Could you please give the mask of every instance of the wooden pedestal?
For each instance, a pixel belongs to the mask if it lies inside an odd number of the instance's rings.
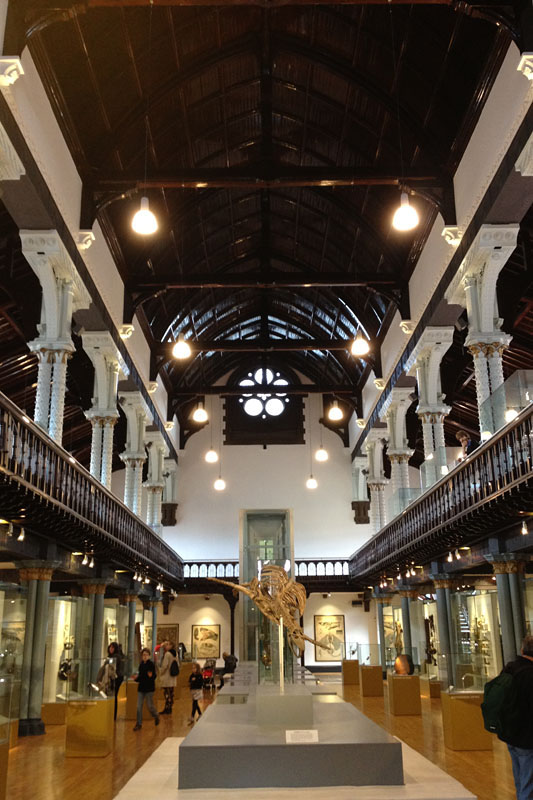
[[[8,766],[9,744],[9,741],[6,739],[0,742],[0,800],[6,800],[7,795],[6,791]]]
[[[376,696],[384,696],[383,673],[382,666],[373,666],[359,665],[359,677],[361,696],[365,697]]]
[[[480,693],[450,693],[446,691],[441,693],[442,717],[445,746],[453,750],[461,751],[465,750],[492,750],[493,735],[484,729],[480,706],[484,695]]]
[[[420,681],[418,675],[404,676],[400,676],[389,673],[387,678],[389,711],[393,715],[421,715]]]
[[[44,703],[42,706],[41,717],[45,725],[62,725],[66,723],[67,707],[66,702],[58,702],[56,703]]]
[[[136,720],[138,691],[138,684],[134,681],[128,681],[126,691],[126,703],[125,718],[128,720]],[[153,698],[155,707],[158,711],[162,710],[164,703],[164,696],[162,688],[156,688]],[[153,719],[145,702],[143,705],[143,720]]]
[[[69,701],[67,705],[66,738],[65,756],[70,757],[105,757],[111,753],[113,741],[114,713],[114,697],[107,700],[85,700]]]
[[[437,680],[432,680],[424,677],[420,679],[421,692],[422,696],[433,698],[440,698],[441,694],[441,683]]]
[[[359,660],[342,660],[342,680],[344,685],[359,685]]]

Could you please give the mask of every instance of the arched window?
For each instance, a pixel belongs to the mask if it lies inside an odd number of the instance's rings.
[[[190,567],[187,563],[185,566],[184,564],[184,578],[189,578],[190,576]]]
[[[233,564],[228,564],[226,566],[225,575],[228,579],[234,576],[234,569]]]
[[[342,562],[335,562],[334,569],[334,574],[337,576],[342,576],[343,572]]]
[[[199,571],[198,564],[194,564],[191,566],[190,573],[190,577],[193,578],[198,578]]]
[[[316,572],[317,576],[325,576],[326,572],[324,562],[318,562]]]
[[[343,565],[342,575],[349,575],[349,567],[348,562],[344,562]]]
[[[199,577],[202,578],[206,578],[207,576],[207,566],[205,563],[200,565],[199,572]]]
[[[239,576],[239,566],[238,564],[235,566],[234,577],[238,578]]]
[[[333,563],[331,562],[327,562],[325,568],[325,575],[330,576],[334,574]]]
[[[207,577],[216,577],[216,565],[212,564],[210,564],[207,569]]]
[[[308,576],[311,577],[316,577],[317,573],[316,566],[316,564],[312,562],[308,564]]]
[[[299,565],[299,576],[302,577],[306,577],[308,573],[307,570],[307,566],[304,562]]]
[[[220,563],[217,567],[216,572],[216,577],[223,578],[225,577],[225,565]]]

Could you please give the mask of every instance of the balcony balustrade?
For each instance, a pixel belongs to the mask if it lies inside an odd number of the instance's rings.
[[[471,454],[448,474],[408,506],[355,553],[350,560],[350,577],[356,581],[377,579],[388,572],[391,576],[414,558],[425,563],[443,556],[449,550],[462,545],[470,545],[487,537],[493,531],[501,532],[518,521],[518,511],[533,512],[533,406],[529,404],[514,421],[499,431]]]
[[[303,560],[295,560],[295,577],[300,579],[315,578],[322,578],[343,579],[344,583],[349,574],[349,564],[347,560],[321,560],[307,559]],[[204,579],[214,577],[238,581],[239,573],[239,561],[220,561],[205,561],[185,562],[184,567],[184,579]]]
[[[183,563],[179,556],[150,528],[35,424],[28,419],[10,400],[0,393],[0,514],[7,519],[19,519],[22,513],[25,526],[72,549],[94,552],[95,558],[103,559],[132,570],[142,569],[143,573],[172,587],[181,587],[183,576]]]

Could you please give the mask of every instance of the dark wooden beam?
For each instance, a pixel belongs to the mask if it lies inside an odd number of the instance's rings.
[[[125,192],[135,190],[166,189],[244,188],[263,189],[282,187],[325,187],[386,185],[395,186],[406,185],[411,188],[421,185],[427,187],[442,187],[447,180],[435,170],[409,168],[403,175],[395,168],[313,167],[294,167],[266,162],[240,167],[184,169],[174,173],[157,173],[145,178],[139,173],[122,172],[96,176],[92,184],[93,192]],[[269,104],[265,101],[261,116],[266,118]]]
[[[339,273],[306,273],[292,272],[273,275],[271,272],[267,279],[262,275],[253,276],[247,275],[221,275],[218,279],[212,274],[198,275],[191,277],[176,278],[176,276],[160,277],[128,285],[129,292],[136,295],[155,292],[160,290],[185,289],[239,289],[243,288],[260,289],[328,287],[382,287],[403,288],[402,282],[392,277],[378,277],[374,275],[354,275]]]
[[[233,6],[256,5],[267,7],[283,6],[287,5],[287,0],[247,0],[80,0],[46,0],[42,7],[55,8],[68,8],[74,6],[81,10],[87,10],[93,8],[115,8],[138,7],[169,7],[192,6],[221,6],[228,5]],[[290,5],[331,4],[338,5],[342,4],[353,5],[387,5],[389,0],[292,0]],[[390,0],[394,5],[451,5],[453,0]]]
[[[200,397],[206,395],[235,396],[252,395],[281,393],[291,395],[324,394],[352,397],[356,396],[357,390],[354,386],[326,384],[307,384],[301,385],[275,386],[271,385],[253,387],[204,385],[200,386],[176,387],[174,393],[174,398]]]

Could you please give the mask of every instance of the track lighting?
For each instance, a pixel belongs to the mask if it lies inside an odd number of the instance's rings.
[[[205,423],[208,419],[208,415],[203,403],[204,402],[199,402],[192,416],[193,420],[198,423]]]
[[[317,488],[318,487],[318,483],[316,479],[314,478],[312,474],[309,477],[306,482],[306,487],[311,490],[313,490]]]
[[[456,549],[455,552],[455,557],[458,561],[459,560],[461,559],[461,555],[458,549]]]
[[[94,568],[94,558],[92,555],[89,563],[89,565],[88,563],[89,568]]]
[[[22,527],[21,526],[19,534],[17,538],[17,541],[21,542],[24,541],[25,537],[25,529]]]
[[[334,400],[328,411],[328,418],[332,421],[338,421],[342,420],[344,415],[342,410],[339,406],[337,400]]]
[[[172,353],[173,357],[179,360],[188,359],[191,355],[191,349],[189,344],[184,338],[182,334],[179,334],[178,338],[172,349]]]
[[[82,562],[81,562],[83,566],[85,566],[89,563],[89,559],[86,553],[85,553],[83,558]]]
[[[158,228],[157,220],[154,214],[149,210],[149,201],[147,197],[143,195],[140,202],[140,207],[133,217],[131,224],[133,231],[141,235],[150,235],[156,232]]]
[[[417,211],[409,203],[409,199],[406,192],[402,190],[401,197],[401,202],[394,215],[392,224],[395,229],[399,231],[408,231],[414,229],[419,224],[419,217]]]
[[[528,535],[529,531],[526,523],[525,520],[522,522],[521,529],[521,534],[524,535]]]
[[[145,585],[150,583],[150,579],[147,575],[144,580]]]
[[[453,556],[451,551],[450,550],[447,559],[448,562],[452,562],[453,560]]]
[[[358,333],[351,346],[351,353],[353,356],[360,357],[367,355],[370,349],[368,341],[363,337],[361,333]]]
[[[401,574],[401,572],[399,571],[397,576],[397,580],[400,581],[402,577]]]
[[[410,575],[413,577],[417,576],[416,575],[416,572],[413,566],[410,571]]]

